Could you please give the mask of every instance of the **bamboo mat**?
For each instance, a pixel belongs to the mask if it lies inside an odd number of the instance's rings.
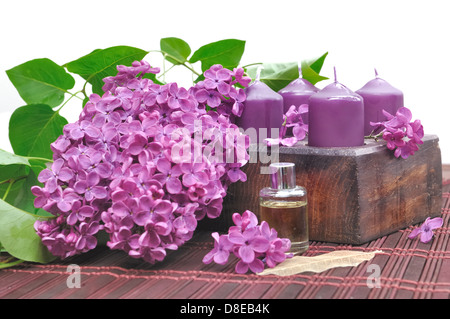
[[[371,260],[354,267],[344,267],[331,269],[320,273],[304,273],[288,277],[248,275],[235,274],[234,269],[236,260],[233,256],[230,262],[224,266],[214,264],[206,265],[202,263],[202,257],[213,248],[213,240],[209,232],[199,232],[187,243],[177,251],[171,252],[163,262],[152,266],[144,262],[128,257],[125,253],[100,247],[83,255],[45,265],[25,263],[12,268],[0,270],[0,299],[32,299],[67,298],[88,299],[92,298],[137,299],[147,298],[156,299],[304,299],[425,299],[450,297],[450,248],[449,244],[450,226],[450,183],[444,183],[442,214],[444,226],[435,231],[435,238],[428,244],[407,238],[413,227],[402,230],[360,246],[343,245],[319,242],[310,242],[310,249],[303,255],[312,256],[336,250],[382,251]],[[67,267],[73,263],[80,267],[80,288],[68,288],[67,279],[71,273]],[[372,272],[368,271],[368,264],[379,265],[381,271],[377,287],[369,288],[368,279]]]

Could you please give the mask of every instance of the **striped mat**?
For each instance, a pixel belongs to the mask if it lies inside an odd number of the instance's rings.
[[[206,265],[202,263],[202,257],[213,248],[213,240],[208,232],[200,232],[177,251],[171,252],[163,262],[152,266],[144,262],[128,257],[125,253],[100,247],[83,255],[45,265],[25,263],[12,268],[0,270],[0,298],[5,299],[93,298],[154,299],[305,299],[405,299],[450,298],[450,247],[448,247],[450,232],[450,194],[447,189],[443,194],[442,216],[444,220],[444,226],[435,231],[435,238],[428,244],[406,238],[414,227],[402,230],[360,246],[343,245],[319,242],[310,242],[310,249],[303,255],[312,256],[336,250],[348,250],[367,251],[382,250],[371,261],[362,263],[355,267],[343,267],[331,269],[320,273],[304,273],[287,277],[270,276],[260,276],[252,274],[242,275],[234,273],[236,258],[224,266],[214,264]],[[79,266],[81,287],[68,288],[68,281],[72,265]],[[371,263],[380,266],[380,275],[376,285],[369,285],[368,280],[372,273],[368,268]]]

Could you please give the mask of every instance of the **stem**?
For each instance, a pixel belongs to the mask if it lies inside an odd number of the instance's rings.
[[[149,53],[153,52],[157,52],[163,54],[164,58],[169,57],[174,60],[181,65],[185,67],[198,76],[202,75],[200,74],[196,71],[190,66],[185,63],[186,62],[181,61],[175,57],[164,51],[160,50],[150,50]]]
[[[164,71],[162,74],[158,75],[157,79],[158,78],[164,77],[164,78],[163,79],[164,83],[165,82],[165,74],[171,70],[175,65],[172,65],[169,69],[165,70]]]
[[[378,139],[382,137],[384,132],[382,131],[383,132],[376,134],[378,135],[373,135],[373,132],[370,132],[372,133],[368,136],[365,136],[365,139],[375,139],[373,140],[378,141]]]
[[[11,179],[9,184],[6,190],[2,199],[4,201],[6,201],[6,199],[12,186],[15,182],[15,180],[13,179]]]
[[[26,262],[23,260],[19,259],[15,261],[11,262],[8,262],[13,258],[8,258],[5,262],[1,262],[0,265],[0,269],[2,269],[14,266],[21,263]]]
[[[38,160],[48,162],[53,162],[53,160],[51,159],[39,157],[25,157],[26,159],[33,160]]]
[[[75,93],[74,94],[70,93],[71,95],[56,111],[58,114],[60,110],[74,97],[76,97],[82,100],[84,100],[76,95],[79,93],[83,93],[82,89],[81,91],[78,91]],[[83,88],[84,90],[84,87]]]
[[[264,64],[261,62],[258,62],[254,63],[248,64],[244,66],[241,67],[245,69],[246,68],[247,68],[251,66]]]

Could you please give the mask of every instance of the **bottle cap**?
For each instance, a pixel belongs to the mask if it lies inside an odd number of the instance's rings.
[[[269,166],[271,171],[271,188],[276,189],[288,189],[296,187],[296,183],[295,164],[293,163],[283,162],[285,163],[273,163]]]

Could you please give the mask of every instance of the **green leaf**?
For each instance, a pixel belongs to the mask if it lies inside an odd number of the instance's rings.
[[[43,59],[37,59],[26,62],[11,69],[6,71],[9,78],[24,101],[28,104],[42,103],[54,107],[60,105],[64,100],[64,94],[75,86],[75,81],[73,77],[65,71],[65,69],[49,59],[45,58]]]
[[[50,106],[41,104],[22,106],[15,110],[11,116],[9,124],[9,137],[12,148],[17,155],[46,158],[46,159],[52,159],[53,154],[50,148],[50,144],[54,142],[62,133],[63,128],[68,122],[64,117],[60,116],[58,112],[53,111]]]
[[[27,158],[10,153],[4,150],[0,149],[0,166],[17,164],[22,165],[31,166]]]
[[[308,61],[302,61],[301,65],[302,77],[312,83],[313,85],[323,80],[327,80],[329,78],[319,75],[325,59],[328,53],[328,52],[316,59]]]
[[[189,45],[183,40],[178,38],[172,37],[162,38],[160,41],[160,47],[162,51],[170,55],[171,57],[167,56],[164,58],[173,64],[178,65],[185,63],[187,59],[191,53],[191,49]]]
[[[299,77],[298,63],[294,62],[289,62],[287,63],[262,63],[263,70],[262,68],[260,76],[260,81],[266,83],[269,87],[275,91],[278,91],[283,88],[295,79]],[[247,72],[251,78],[256,79],[256,72],[259,66],[252,66],[248,68]]]
[[[0,200],[0,241],[4,249],[11,255],[19,259],[32,262],[47,263],[55,259],[55,257],[50,253],[37,234],[34,228],[34,223],[41,217],[26,212],[13,206],[2,200]]]
[[[327,52],[320,57],[314,60],[312,60],[306,63],[311,67],[312,71],[313,69],[316,73],[320,73],[320,72],[324,63],[326,56],[327,58],[328,52]]]
[[[234,39],[227,39],[208,44],[201,47],[196,51],[193,54],[189,61],[191,63],[201,61],[202,65],[202,70],[203,72],[210,68],[213,64],[220,64],[224,67],[230,69],[237,67],[244,52],[245,48],[245,41]]]
[[[104,84],[103,79],[109,76],[115,76],[117,73],[117,65],[131,65],[134,61],[143,59],[149,52],[137,48],[126,46],[116,46],[104,49],[98,49],[78,59],[64,65],[71,72],[79,75],[92,85],[93,92],[101,95],[104,93],[102,89]]]

